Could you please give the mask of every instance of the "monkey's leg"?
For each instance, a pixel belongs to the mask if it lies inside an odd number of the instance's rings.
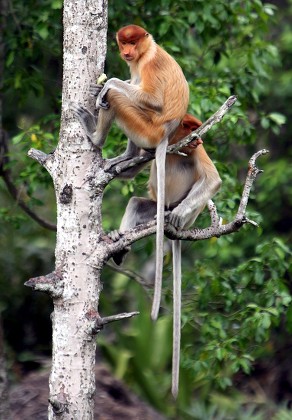
[[[119,231],[113,231],[108,235],[116,242],[123,234],[123,233],[136,226],[140,224],[146,223],[154,219],[156,212],[156,202],[145,198],[137,197],[132,197],[129,201],[120,225]],[[130,250],[130,247],[127,248],[113,255],[113,259],[116,264],[119,265],[122,263],[125,257]]]
[[[154,95],[152,92],[150,93],[145,90],[141,89],[138,85],[127,82],[129,81],[124,81],[117,78],[112,78],[107,81],[104,86],[98,97],[97,101],[97,105],[101,108],[108,109],[111,105],[111,101],[109,100],[108,93],[112,90],[121,94],[130,100],[132,105],[136,107],[146,108],[155,112],[161,113],[163,110],[163,95]]]
[[[101,107],[99,110],[96,132],[93,134],[94,138],[93,143],[100,147],[102,147],[106,139],[109,130],[114,119],[115,119],[118,125],[130,140],[133,143],[139,148],[155,148],[156,146],[164,135],[165,129],[163,125],[155,126],[145,110],[136,105],[131,98],[115,89],[110,89],[107,93],[107,99],[109,104],[109,108],[105,109]],[[133,153],[133,149],[138,150],[130,146],[130,153]]]
[[[181,330],[181,241],[179,240],[172,241],[173,265],[173,343],[172,366],[172,393],[175,399],[177,398],[179,386],[179,376],[180,354]]]
[[[128,138],[127,147],[124,153],[114,158],[110,159],[107,160],[104,169],[107,171],[111,169],[114,166],[120,163],[139,155],[141,149],[134,143],[130,140]],[[133,174],[135,175],[133,175],[128,178],[135,176],[137,172]]]
[[[92,141],[97,147],[102,148],[115,117],[115,114],[113,108],[110,108],[106,110],[101,108],[100,107],[98,114],[97,124],[95,130],[92,135]]]

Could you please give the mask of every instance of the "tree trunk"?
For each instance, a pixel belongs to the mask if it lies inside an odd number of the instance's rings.
[[[107,2],[102,0],[65,0],[63,16],[64,30],[64,62],[61,127],[59,143],[54,153],[49,156],[34,150],[30,151],[30,155],[41,163],[50,173],[54,183],[57,205],[57,221],[56,266],[55,271],[47,276],[31,279],[26,284],[32,287],[50,293],[54,302],[54,311],[52,315],[53,333],[53,352],[52,369],[50,377],[49,419],[93,419],[93,397],[95,390],[95,380],[94,371],[96,346],[94,325],[97,317],[98,302],[101,289],[100,274],[104,261],[104,246],[100,244],[102,232],[101,221],[101,203],[103,191],[106,184],[101,166],[101,155],[86,138],[79,124],[70,111],[69,107],[70,101],[85,103],[87,107],[93,109],[94,99],[89,97],[89,86],[102,73],[106,50]]]

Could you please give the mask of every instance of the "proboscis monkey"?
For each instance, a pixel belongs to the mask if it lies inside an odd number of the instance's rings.
[[[196,139],[181,150],[186,156],[171,154],[166,155],[165,178],[165,209],[171,211],[168,219],[170,223],[178,229],[184,229],[192,225],[207,203],[218,190],[222,182],[216,168],[204,149],[201,139]],[[179,374],[180,346],[181,314],[181,240],[172,240],[173,264],[173,351],[172,384],[172,392],[175,398],[178,392]],[[151,199],[132,197],[127,206],[118,232],[114,232],[115,240],[126,231],[140,224],[153,220],[156,213],[156,202],[158,198],[156,161],[152,161],[149,183],[149,194]],[[201,125],[201,121],[187,113],[171,139],[170,144],[176,143],[196,129]],[[126,250],[113,256],[114,261],[119,265],[122,261]],[[128,171],[128,177],[135,175],[133,167],[132,172]],[[138,166],[136,173],[140,170]],[[122,172],[121,177],[125,177]]]
[[[114,120],[130,140],[126,153],[115,159],[116,163],[135,155],[137,148],[150,149],[156,148],[157,182],[157,201],[156,268],[154,296],[154,305],[152,311],[152,318],[157,319],[159,309],[162,274],[161,269],[163,262],[163,249],[165,173],[165,159],[168,140],[182,120],[186,112],[189,100],[189,90],[188,85],[181,69],[175,60],[154,41],[152,35],[142,28],[135,25],[130,25],[119,29],[116,37],[122,59],[126,61],[130,68],[131,78],[130,82],[124,81],[114,78],[107,81],[97,97],[97,105],[99,112],[97,123],[95,117],[83,107],[74,105],[71,107],[81,122],[92,142],[97,146],[101,148],[104,144],[108,132]]]

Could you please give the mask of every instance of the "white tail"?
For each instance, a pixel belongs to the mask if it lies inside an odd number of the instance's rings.
[[[175,399],[177,398],[179,386],[179,376],[180,354],[181,328],[181,240],[175,240],[172,242],[173,264],[173,343],[172,366],[172,394]]]
[[[156,160],[157,174],[157,218],[156,241],[156,268],[155,277],[154,294],[151,315],[151,319],[156,320],[159,312],[161,297],[162,280],[163,262],[163,250],[164,228],[164,219],[165,197],[165,169],[166,151],[168,144],[168,137],[165,137],[157,147],[155,156]]]

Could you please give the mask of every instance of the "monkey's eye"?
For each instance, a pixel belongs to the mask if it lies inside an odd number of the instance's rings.
[[[126,42],[124,41],[121,42],[122,45],[126,45]]]
[[[136,45],[136,42],[135,41],[131,41],[130,44],[132,45]]]

